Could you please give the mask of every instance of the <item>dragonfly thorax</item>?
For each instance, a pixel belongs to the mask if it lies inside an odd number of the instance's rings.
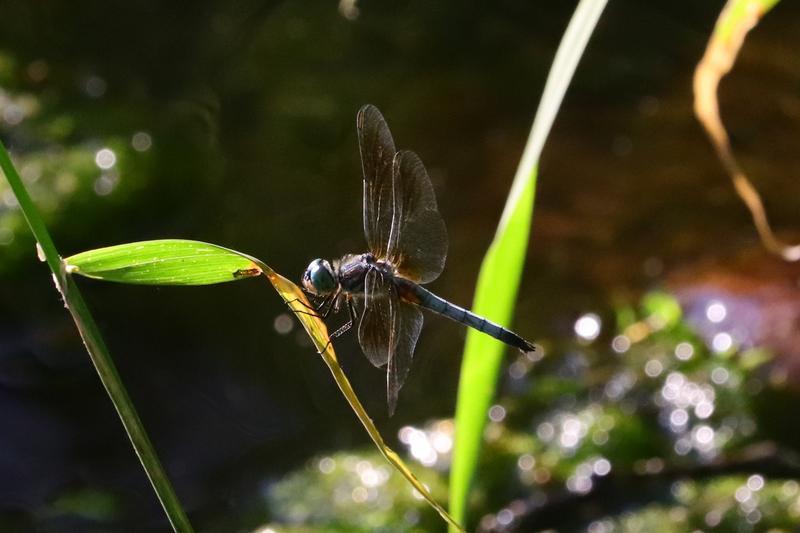
[[[315,259],[309,265],[303,274],[302,281],[303,288],[310,293],[316,295],[324,296],[333,292],[339,284],[333,268],[328,260],[320,259]]]

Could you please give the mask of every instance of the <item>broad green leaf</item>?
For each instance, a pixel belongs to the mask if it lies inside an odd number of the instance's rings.
[[[493,398],[505,346],[489,336],[470,331],[467,336],[459,383],[456,414],[456,445],[450,479],[450,509],[457,521],[464,522],[466,501],[479,456],[486,416]],[[511,321],[525,257],[532,214],[536,175],[534,169],[527,186],[519,197],[501,237],[495,239],[482,263],[474,300],[474,311],[500,324],[508,325]]]
[[[475,312],[507,326],[511,321],[525,257],[533,210],[539,156],[578,62],[607,0],[581,0],[563,37],[547,80],[542,98],[495,237],[483,261],[479,275],[473,307]],[[450,510],[456,520],[465,523],[467,496],[476,470],[488,409],[494,397],[504,346],[493,339],[470,329],[467,336],[457,399],[455,445],[450,480]],[[520,332],[525,335],[529,327]]]
[[[235,251],[211,244],[191,240],[167,239],[129,243],[92,250],[74,255],[64,260],[67,272],[101,280],[135,284],[160,285],[205,285],[226,282],[261,275],[261,270],[253,258]]]

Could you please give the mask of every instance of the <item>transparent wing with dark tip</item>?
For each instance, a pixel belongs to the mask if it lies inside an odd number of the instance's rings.
[[[379,110],[371,105],[364,105],[357,114],[357,127],[363,175],[363,222],[365,235],[369,249],[375,256],[382,259],[387,257],[394,205],[393,204],[393,162],[396,150],[389,128]]]
[[[358,335],[359,342],[364,353],[370,362],[377,367],[387,366],[390,354],[393,350],[393,339],[395,327],[395,308],[398,299],[393,295],[393,284],[387,283],[378,271],[369,271],[365,277],[365,291],[361,307]]]
[[[414,349],[422,327],[423,319],[420,309],[415,306],[401,301],[392,279],[383,277],[378,271],[373,270],[366,275],[364,305],[358,332],[359,342],[366,356],[376,367],[387,365],[387,399],[390,416],[394,413],[399,392],[403,385],[407,376],[412,362]]]
[[[394,412],[400,390],[404,384],[411,366],[415,348],[418,339],[423,325],[423,314],[419,307],[398,299],[399,306],[397,310],[399,317],[395,335],[397,342],[394,353],[390,355],[387,368],[387,399],[390,417]]]
[[[363,172],[363,221],[365,235],[370,251],[376,258],[388,260],[404,278],[425,284],[439,276],[444,266],[447,250],[447,237],[444,223],[438,211],[435,195],[429,176],[418,156],[411,152],[397,152],[389,128],[378,109],[368,104],[360,110],[356,119]],[[387,365],[387,396],[390,413],[394,411],[398,393],[406,379],[423,321],[421,311],[414,305],[401,301],[392,276],[385,276],[373,269],[366,275],[362,317],[359,326],[359,341],[366,356],[376,366]]]
[[[395,155],[392,166],[393,196],[393,209],[387,257],[403,277],[419,283],[429,283],[440,275],[445,265],[448,243],[446,228],[438,209],[434,190],[427,172],[421,160],[414,152],[402,151]]]

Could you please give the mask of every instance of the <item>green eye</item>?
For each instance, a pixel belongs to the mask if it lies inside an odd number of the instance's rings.
[[[322,259],[318,259],[311,262],[306,271],[304,278],[308,280],[316,293],[321,294],[326,294],[332,292],[336,287],[336,280],[332,269],[329,263]]]

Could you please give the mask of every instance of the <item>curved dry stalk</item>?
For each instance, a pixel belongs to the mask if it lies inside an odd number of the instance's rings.
[[[276,272],[262,262],[254,259],[255,262],[304,327],[327,366],[345,398],[374,443],[384,457],[414,488],[425,500],[451,527],[460,532],[465,531],[458,521],[451,516],[446,509],[435,500],[426,486],[412,472],[396,452],[386,445],[380,433],[362,405],[340,365],[328,336],[327,328],[322,320],[305,312],[311,305],[299,287]]]
[[[778,0],[729,0],[720,15],[703,57],[696,68],[693,81],[695,114],[705,129],[721,162],[732,180],[735,190],[750,212],[759,237],[766,249],[788,261],[800,261],[800,244],[793,245],[783,242],[776,237],[769,223],[764,205],[758,192],[734,156],[728,135],[720,116],[717,92],[720,81],[731,69],[747,34],[758,22],[761,18]]]

